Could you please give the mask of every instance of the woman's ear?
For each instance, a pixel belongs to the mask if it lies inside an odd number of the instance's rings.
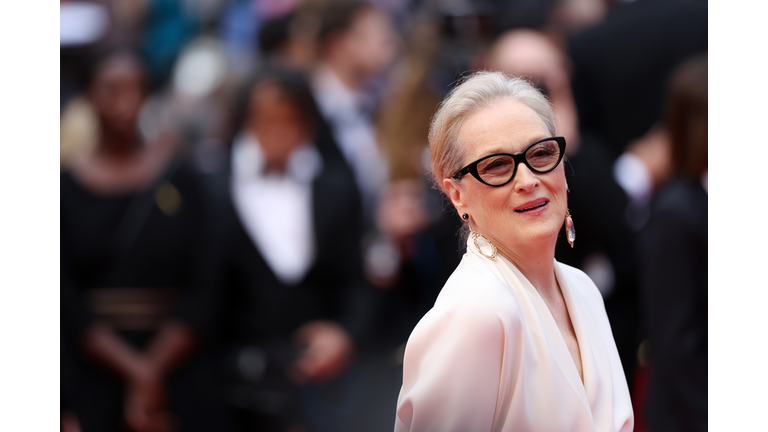
[[[456,208],[458,213],[461,214],[466,211],[466,206],[462,199],[462,195],[459,186],[455,180],[446,178],[442,180],[443,184],[443,187],[446,192],[446,194]]]

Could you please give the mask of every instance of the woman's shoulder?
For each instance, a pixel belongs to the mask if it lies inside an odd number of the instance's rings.
[[[480,315],[490,315],[501,314],[505,316],[513,315],[519,311],[519,302],[514,292],[508,284],[496,270],[473,255],[467,254],[463,258],[442,289],[436,301],[433,309],[445,312],[452,316],[458,316],[468,318],[475,314]]]
[[[448,349],[454,347],[460,350],[495,346],[503,343],[504,329],[520,319],[521,314],[517,302],[508,291],[508,287],[483,272],[476,272],[471,268],[462,268],[461,263],[441,292],[434,306],[422,317],[413,330],[408,340],[406,352],[411,359],[420,358],[432,349]]]
[[[515,314],[505,310],[511,306],[504,293],[510,289],[491,272],[472,261],[474,257],[466,255],[447,282],[435,305],[417,324],[407,342],[403,360],[403,379],[397,407],[397,430],[491,430],[495,415],[507,346],[511,346],[507,341],[507,336],[519,334],[507,325],[506,320]]]

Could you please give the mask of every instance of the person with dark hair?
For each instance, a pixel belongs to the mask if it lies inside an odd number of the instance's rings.
[[[270,64],[260,69],[248,82],[244,89],[229,164],[210,179],[215,217],[209,231],[217,242],[209,248],[210,257],[205,272],[207,295],[198,304],[217,314],[213,318],[226,354],[227,393],[241,427],[269,431],[284,431],[294,427],[308,427],[313,420],[307,410],[318,409],[312,403],[327,386],[344,386],[340,379],[351,363],[364,334],[369,312],[360,256],[361,216],[360,198],[350,171],[318,150],[319,115],[309,87],[301,74]]]
[[[71,167],[61,173],[60,185],[61,261],[61,392],[85,432],[118,431],[127,427],[133,431],[162,431],[227,430],[212,395],[211,378],[200,359],[189,359],[199,342],[199,320],[183,306],[195,288],[194,267],[202,223],[201,188],[194,172],[176,160],[174,139],[166,137],[154,142],[143,142],[137,127],[137,117],[145,95],[145,75],[142,63],[132,50],[116,47],[95,56],[86,95],[97,115],[99,132],[96,148],[74,161]]]
[[[654,197],[649,220],[639,236],[640,278],[645,325],[649,340],[651,378],[646,405],[646,418],[650,431],[706,431],[708,420],[708,307],[707,303],[708,285],[708,206],[707,183],[708,157],[708,75],[707,55],[687,60],[672,74],[668,89],[666,122],[671,141],[673,177]]]

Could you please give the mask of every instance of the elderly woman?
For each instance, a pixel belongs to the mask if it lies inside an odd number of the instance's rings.
[[[403,384],[397,406],[395,431],[632,431],[634,420],[629,393],[600,293],[592,281],[583,272],[554,261],[555,243],[564,224],[571,247],[576,236],[567,206],[568,189],[562,163],[566,140],[556,135],[555,118],[547,99],[526,81],[499,73],[478,72],[453,90],[434,117],[429,136],[434,176],[463,219],[468,237],[466,254],[443,288],[435,304],[414,329],[405,350]]]

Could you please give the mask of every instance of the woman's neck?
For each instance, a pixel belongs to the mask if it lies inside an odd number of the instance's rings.
[[[334,61],[330,61],[326,62],[327,67],[331,70],[344,85],[350,89],[356,92],[360,91],[366,78],[358,73],[351,64],[343,60],[338,60]]]
[[[553,241],[548,240],[539,242],[533,242],[530,246],[523,248],[522,247],[510,248],[506,247],[504,243],[500,242],[493,242],[497,245],[498,253],[515,265],[528,280],[539,292],[543,296],[558,292],[558,288],[554,272],[554,253],[556,241],[556,236]]]
[[[138,134],[121,134],[112,132],[107,128],[103,128],[99,143],[98,144],[96,150],[99,155],[108,159],[118,162],[124,160],[129,160],[133,159],[138,155],[144,152]]]

